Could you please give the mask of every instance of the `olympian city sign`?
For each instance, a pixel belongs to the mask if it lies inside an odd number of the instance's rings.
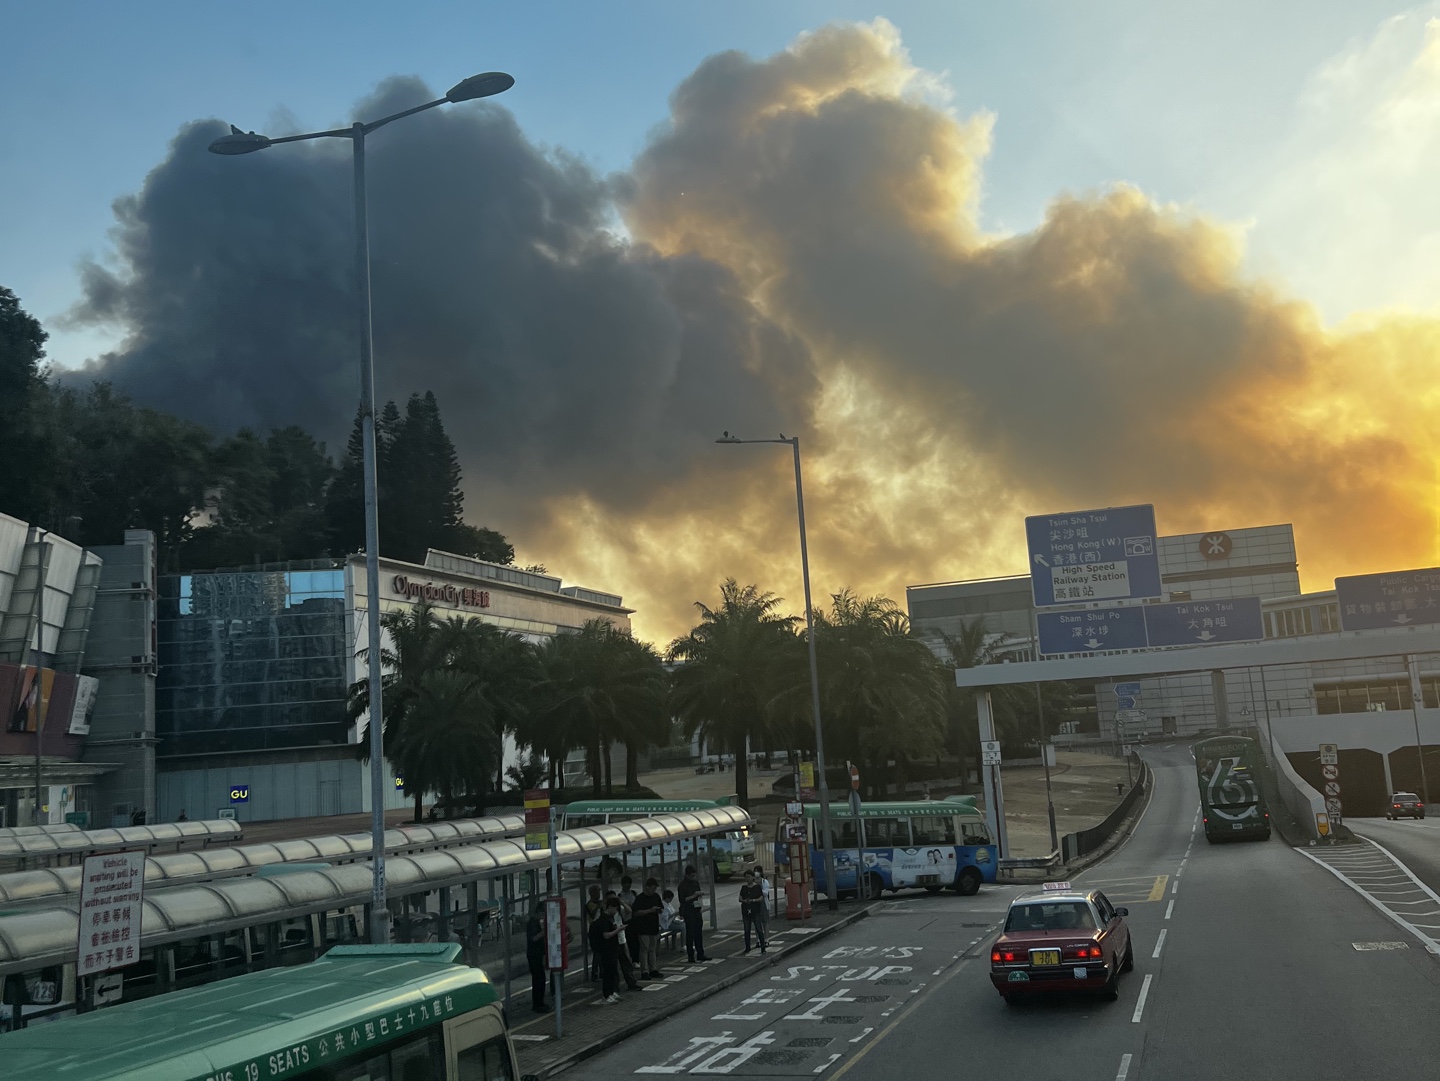
[[[402,575],[396,575],[392,582],[392,591],[411,600],[479,608],[490,608],[490,592],[486,590],[429,582],[414,581]]]

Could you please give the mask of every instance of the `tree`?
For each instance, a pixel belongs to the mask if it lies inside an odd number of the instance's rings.
[[[737,800],[748,809],[748,752],[750,740],[768,738],[780,728],[777,700],[788,679],[786,659],[796,656],[795,617],[776,614],[779,598],[752,585],[741,587],[732,577],[720,585],[721,601],[715,609],[696,601],[701,620],[688,634],[672,642],[667,654],[679,666],[673,678],[672,705],[689,738],[699,734],[707,743],[735,755]]]
[[[540,647],[540,661],[545,676],[523,738],[530,746],[544,751],[551,760],[552,788],[564,781],[554,774],[572,747],[586,747],[594,793],[598,797],[613,790],[608,751],[613,742],[627,743],[627,772],[632,753],[668,728],[666,706],[668,679],[654,648],[638,642],[605,619],[587,621],[577,633],[557,635]]]
[[[386,755],[400,769],[408,790],[415,791],[418,811],[422,791],[437,791],[441,795],[447,818],[454,816],[459,792],[473,798],[483,813],[485,791],[501,757],[503,747],[494,701],[482,677],[461,668],[430,669],[421,674],[408,699],[405,717],[395,746]]]
[[[501,533],[463,522],[463,478],[455,448],[444,427],[437,400],[432,392],[411,395],[403,415],[394,402],[387,402],[376,421],[376,443],[381,553],[388,557],[421,564],[429,547],[507,565],[514,562],[514,549]],[[325,502],[331,549],[337,553],[362,550],[364,541],[363,494],[363,447],[361,419],[358,413],[350,438]]]
[[[54,433],[46,424],[49,402],[44,367],[46,333],[38,321],[21,307],[18,297],[8,288],[0,287],[0,460],[8,464],[0,475],[0,510],[25,520],[60,527],[64,524],[50,520],[50,491],[53,483]]]
[[[830,612],[819,614],[815,625],[822,708],[828,747],[860,765],[864,783],[871,793],[884,790],[893,760],[903,781],[909,761],[934,754],[944,744],[944,683],[929,647],[911,634],[907,618],[894,602],[884,597],[860,598],[846,591],[833,595]]]

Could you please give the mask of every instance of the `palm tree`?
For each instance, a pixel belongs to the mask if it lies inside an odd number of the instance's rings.
[[[447,815],[452,814],[457,791],[473,797],[480,806],[500,770],[504,732],[519,730],[539,673],[533,649],[523,638],[472,617],[456,616],[444,619],[424,602],[406,610],[387,612],[380,617],[389,645],[381,650],[385,756],[404,779],[407,793],[414,798],[416,822],[422,818],[424,793],[444,791]],[[363,679],[350,687],[349,711],[352,718],[368,715],[369,686]],[[463,764],[465,773],[444,767],[436,756],[449,739],[452,743],[453,762]],[[360,745],[362,760],[368,760],[368,742],[363,733]],[[441,675],[456,677],[457,682],[435,681]],[[464,711],[464,716],[450,714],[451,709]]]
[[[776,701],[789,680],[787,659],[796,653],[795,617],[776,614],[779,598],[752,585],[742,587],[731,577],[720,586],[721,604],[714,609],[696,601],[701,620],[688,635],[675,640],[668,649],[668,659],[679,664],[673,679],[673,707],[691,739],[698,733],[707,743],[734,754],[736,766],[736,786],[739,805],[748,808],[748,741],[775,733],[782,713]]]
[[[907,617],[892,600],[882,597],[861,598],[847,591],[833,595],[831,609],[817,618],[816,628],[822,712],[832,747],[862,766],[862,776],[871,792],[883,789],[892,760],[903,773],[911,760],[932,755],[944,744],[945,687],[929,647],[911,634]]]
[[[409,705],[399,745],[389,756],[402,766],[407,786],[413,784],[416,791],[439,791],[449,817],[453,814],[457,793],[474,793],[480,780],[480,806],[483,811],[483,791],[501,759],[502,740],[497,724],[497,709],[481,676],[456,668],[428,670],[419,678]]]
[[[595,796],[614,791],[608,750],[616,740],[627,743],[627,772],[641,745],[663,731],[668,719],[665,712],[667,676],[655,651],[602,618],[588,621],[577,633],[555,636],[540,649],[540,664],[545,676],[539,687],[536,707],[524,729],[528,745],[544,751],[552,762],[552,788],[558,782],[553,773],[572,747],[586,746]]]

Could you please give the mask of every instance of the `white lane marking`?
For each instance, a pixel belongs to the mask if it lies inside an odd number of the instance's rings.
[[[812,1072],[818,1074],[827,1069],[842,1057],[840,1053],[833,1053],[827,1061],[815,1068]]]
[[[1172,884],[1171,893],[1173,897],[1178,891],[1178,875]]]
[[[1338,879],[1357,892],[1375,908],[1385,916],[1417,937],[1429,952],[1440,955],[1440,941],[1427,934],[1415,925],[1387,907],[1378,899],[1341,871],[1303,849],[1295,848],[1296,852],[1328,871]],[[1422,882],[1421,887],[1434,896]]]
[[[1161,956],[1161,952],[1166,938],[1167,929],[1162,929],[1159,933],[1157,940],[1156,945],[1152,954],[1152,959],[1157,959]]]
[[[1138,1023],[1141,1021],[1143,1012],[1146,1002],[1153,977],[1153,974],[1147,974],[1144,979],[1136,1007],[1132,1016],[1132,1023]]]
[[[1164,917],[1165,920],[1169,920],[1172,916],[1175,903],[1172,899],[1168,904]]]
[[[1132,1055],[1127,1053],[1122,1056],[1115,1081],[1126,1081],[1132,1059]]]
[[[874,1027],[866,1027],[855,1037],[851,1038],[848,1042],[855,1043],[860,1042],[865,1036],[874,1031]]]

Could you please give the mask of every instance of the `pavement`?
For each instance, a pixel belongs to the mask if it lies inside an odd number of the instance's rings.
[[[592,983],[582,969],[578,947],[573,951],[562,997],[559,1036],[554,1013],[537,1015],[532,1010],[528,975],[516,976],[507,1009],[522,1074],[548,1078],[653,1025],[656,1021],[705,1000],[731,986],[787,964],[801,951],[817,949],[828,937],[866,917],[870,906],[850,901],[833,914],[821,906],[809,920],[788,921],[783,917],[770,919],[771,936],[767,953],[745,953],[742,933],[732,928],[705,932],[707,962],[690,964],[678,937],[673,948],[660,950],[664,979],[641,982],[639,991],[626,990],[622,979],[619,1004],[601,1003],[598,982]]]
[[[1289,1079],[1436,1078],[1435,1018],[1440,1002],[1440,961],[1377,906],[1380,884],[1367,896],[1283,841],[1209,845],[1200,830],[1192,764],[1184,747],[1155,747],[1144,752],[1155,773],[1155,788],[1131,836],[1105,859],[1074,878],[1129,908],[1137,967],[1121,979],[1119,1002],[1060,995],[1016,1008],[1004,1005],[988,981],[988,950],[1010,899],[1027,886],[987,885],[973,898],[908,893],[872,906],[870,916],[799,949],[781,964],[753,972],[586,1061],[576,1076],[603,1081],[648,1074],[711,1074],[887,1081],[958,1074],[1063,1081],[1087,1078],[1123,1081],[1199,1081],[1232,1076]]]

